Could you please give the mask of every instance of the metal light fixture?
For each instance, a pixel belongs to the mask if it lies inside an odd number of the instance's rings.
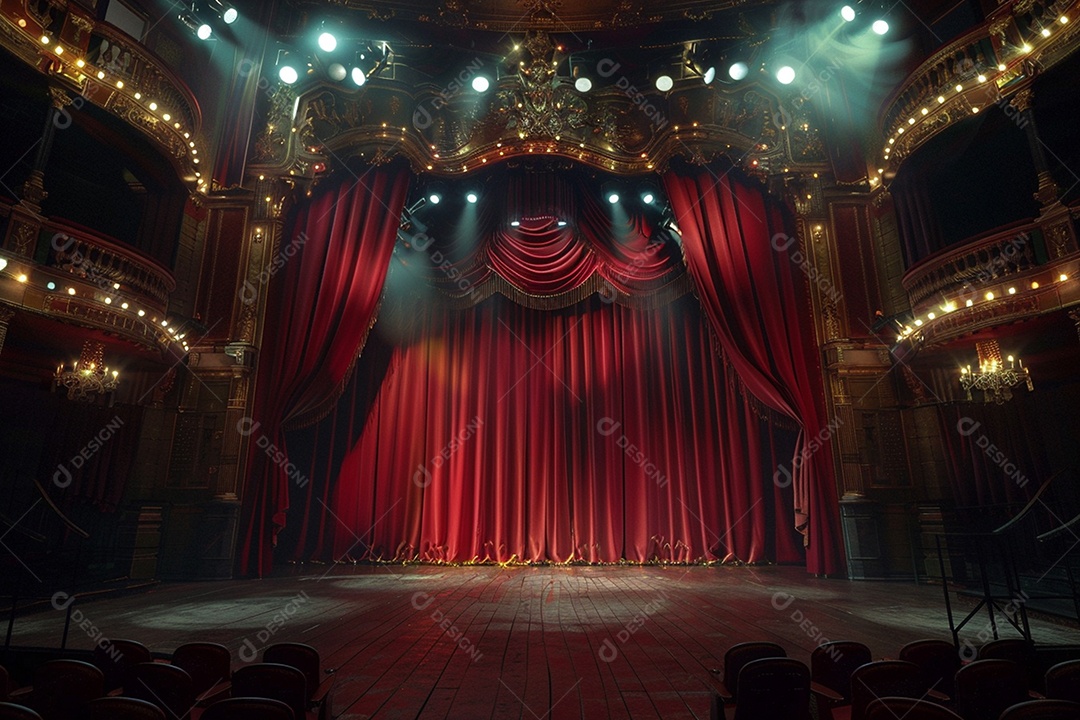
[[[103,364],[104,344],[88,339],[84,344],[78,360],[69,368],[62,364],[57,367],[54,379],[56,388],[67,387],[67,399],[91,402],[95,397],[115,390],[118,385],[118,371],[111,371]]]
[[[982,390],[984,402],[988,402],[992,399],[998,405],[1012,399],[1012,387],[1024,382],[1029,392],[1034,390],[1028,368],[1024,367],[1020,358],[1009,355],[1003,362],[999,345],[997,339],[976,343],[976,348],[979,358],[979,366],[977,371],[972,369],[970,365],[961,368],[960,383],[966,392],[968,400],[972,400],[971,389]]]

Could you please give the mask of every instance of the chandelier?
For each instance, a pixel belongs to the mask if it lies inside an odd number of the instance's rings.
[[[988,402],[992,399],[998,405],[1012,399],[1012,388],[1024,381],[1028,391],[1032,391],[1033,387],[1028,368],[1024,367],[1020,359],[1009,354],[1003,363],[999,345],[996,339],[975,344],[979,360],[979,371],[973,371],[970,365],[961,368],[960,383],[966,392],[968,400],[972,400],[971,388],[982,391],[984,402]]]
[[[118,384],[118,371],[109,371],[103,361],[104,345],[88,339],[84,344],[78,360],[69,368],[62,364],[57,367],[54,379],[56,388],[62,386],[67,388],[67,397],[72,400],[91,401],[97,396],[115,390]]]

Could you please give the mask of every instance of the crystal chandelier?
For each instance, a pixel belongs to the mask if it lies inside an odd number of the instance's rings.
[[[63,365],[57,366],[54,379],[56,388],[62,386],[67,388],[67,397],[72,400],[91,401],[97,396],[115,390],[118,384],[118,371],[109,371],[103,362],[104,344],[87,339],[83,346],[79,358],[70,369]]]
[[[983,391],[984,402],[988,402],[992,399],[998,405],[1012,399],[1012,387],[1025,382],[1028,391],[1032,391],[1033,387],[1028,368],[1024,367],[1020,359],[1009,354],[1003,363],[999,345],[996,339],[975,344],[979,359],[979,367],[977,371],[973,371],[970,365],[961,368],[960,383],[966,392],[968,400],[972,400],[971,388]]]

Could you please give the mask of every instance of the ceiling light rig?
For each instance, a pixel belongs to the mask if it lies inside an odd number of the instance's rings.
[[[278,78],[284,85],[293,85],[307,78],[321,77],[330,81],[362,87],[371,79],[379,74],[392,60],[392,51],[388,43],[365,40],[350,40],[343,37],[343,30],[323,28],[314,41],[314,47],[304,50],[293,48],[282,48],[278,50],[276,65]]]
[[[202,2],[190,2],[184,4],[178,15],[178,19],[186,26],[201,40],[207,41],[214,38],[216,25],[218,30],[223,30],[225,26],[235,23],[239,18],[239,12],[231,3],[220,0],[206,0]]]

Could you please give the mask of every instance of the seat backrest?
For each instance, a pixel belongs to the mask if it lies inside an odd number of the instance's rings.
[[[810,669],[800,661],[787,658],[768,657],[748,662],[741,669],[738,680],[738,700],[735,707],[735,720],[759,720],[763,718],[782,718],[786,720],[809,720],[810,684]]]
[[[104,695],[104,675],[98,668],[89,663],[75,660],[61,659],[44,662],[33,671],[32,690],[26,704],[47,720],[75,717],[85,703]]]
[[[87,712],[85,716],[86,720],[168,720],[165,712],[152,703],[135,698],[115,696],[96,699],[86,704]]]
[[[1045,666],[1040,665],[1033,643],[1021,638],[1005,638],[988,642],[979,649],[978,659],[1000,659],[1013,661],[1021,668],[1027,680],[1029,689],[1041,691]]]
[[[833,641],[822,644],[813,650],[811,657],[811,676],[812,680],[833,690],[850,701],[851,677],[855,669],[873,660],[869,647],[862,643],[851,641]]]
[[[43,720],[41,715],[29,707],[17,704],[5,702],[0,702],[0,720]]]
[[[150,702],[162,710],[169,720],[182,720],[187,717],[197,701],[191,677],[183,669],[170,664],[150,662],[133,666],[124,682],[124,695]]]
[[[7,698],[10,691],[10,680],[8,671],[2,666],[0,666],[0,702],[5,701]]]
[[[902,647],[898,659],[914,663],[921,668],[930,687],[951,697],[954,693],[954,675],[961,665],[960,653],[952,642],[936,639],[926,639],[911,642]]]
[[[235,697],[217,702],[206,709],[202,716],[201,720],[296,720],[293,712],[287,704],[277,700],[264,698],[242,697]]]
[[[932,702],[913,698],[891,697],[877,698],[868,705],[866,714],[867,720],[896,720],[901,717],[905,720],[964,720],[958,715],[944,707]]]
[[[1000,720],[1077,720],[1080,716],[1080,704],[1064,700],[1042,699],[1023,702],[1012,706],[1004,711],[1000,716]]]
[[[883,660],[865,664],[854,671],[851,678],[851,720],[865,720],[867,709],[872,700],[882,697],[905,697],[919,699],[924,697],[928,688],[923,673],[917,665],[909,662],[897,660]]]
[[[1048,669],[1044,677],[1045,691],[1045,696],[1050,699],[1056,699],[1080,702],[1080,660],[1072,660],[1056,664]]]
[[[172,664],[185,670],[191,677],[196,695],[200,695],[219,683],[228,681],[231,676],[231,655],[227,647],[217,643],[201,642],[185,643],[176,648],[171,659]]]
[[[305,677],[301,671],[291,666],[274,663],[255,663],[236,670],[232,677],[232,693],[234,697],[251,697],[275,699],[283,702],[290,707],[297,718],[303,718],[306,712],[308,696]]]
[[[315,692],[321,682],[320,671],[320,659],[318,651],[310,645],[299,643],[277,643],[266,648],[263,654],[263,662],[283,664],[296,668],[304,674],[307,685],[308,696]]]
[[[783,658],[787,656],[784,648],[776,643],[768,642],[745,642],[733,645],[726,651],[724,661],[723,683],[737,701],[737,687],[739,674],[744,665],[750,662],[765,658]]]
[[[997,659],[986,659],[976,661],[962,667],[955,675],[955,700],[957,712],[968,720],[997,720],[1004,710],[1028,699],[1028,684],[1022,669],[1014,661]]]
[[[106,691],[120,687],[125,680],[130,668],[138,663],[152,662],[153,658],[149,649],[138,641],[122,640],[111,640],[106,648],[96,644],[93,653],[93,664],[103,672],[105,679],[105,687]]]

